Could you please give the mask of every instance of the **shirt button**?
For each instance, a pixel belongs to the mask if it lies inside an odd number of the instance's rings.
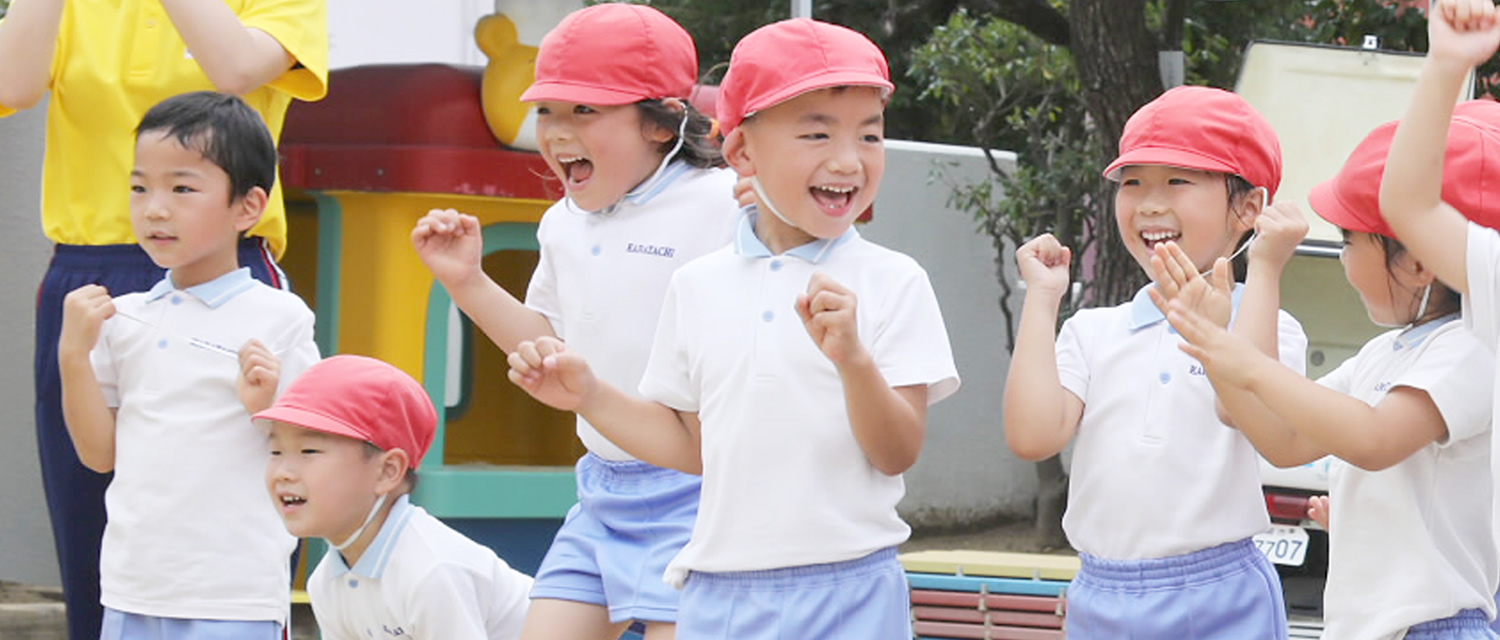
[[[155,28],[157,23],[155,19],[147,19],[144,25],[148,28]]]
[[[157,345],[159,349],[164,349],[168,347],[168,340],[164,339],[160,339]]]
[[[602,251],[602,247],[599,245],[594,245],[590,251],[593,256],[597,256],[601,255]]]
[[[360,585],[357,579],[349,579],[348,584],[349,588],[356,588]]]
[[[1159,374],[1159,379],[1162,384],[1166,384],[1170,382],[1171,378],[1171,373],[1163,372]]]
[[[771,310],[767,310],[763,312],[762,317],[763,321],[770,322],[774,319],[775,315]]]
[[[770,264],[770,269],[773,271],[778,271],[782,268],[783,264],[780,260],[773,260]]]
[[[171,299],[171,303],[175,305],[179,305],[182,303],[182,299],[179,295],[174,295]]]

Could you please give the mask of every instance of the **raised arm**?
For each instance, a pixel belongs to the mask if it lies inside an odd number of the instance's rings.
[[[637,398],[595,377],[584,359],[555,338],[542,338],[535,341],[522,341],[509,356],[509,379],[538,400],[557,409],[577,412],[609,440],[635,457],[651,464],[695,474],[702,474],[700,424],[696,413],[679,412],[659,403]]]
[[[34,106],[47,92],[58,39],[62,14],[65,0],[22,0],[9,9],[4,21],[0,21],[0,60],[6,61],[0,67],[0,106],[20,111]]]
[[[923,384],[891,388],[858,335],[856,319],[857,305],[855,294],[823,273],[815,273],[810,280],[807,292],[798,296],[796,308],[810,336],[837,369],[843,384],[845,402],[853,433],[866,457],[875,468],[888,475],[900,474],[916,463],[926,432],[927,387]]]
[[[107,291],[98,285],[86,285],[69,293],[64,300],[64,318],[59,341],[58,360],[61,381],[63,416],[80,461],[91,470],[102,473],[112,471],[115,457],[115,410],[109,407],[92,365],[90,354],[98,340],[103,322],[114,314],[114,305]]]
[[[244,95],[269,83],[293,67],[296,59],[271,35],[259,29],[246,26],[225,2],[198,0],[159,0],[187,47],[212,84],[220,91],[237,95]]]
[[[1406,115],[1399,123],[1390,148],[1380,188],[1380,211],[1406,248],[1450,288],[1467,295],[1467,224],[1463,215],[1441,200],[1442,177],[1447,138],[1454,107],[1470,69],[1489,59],[1500,45],[1500,23],[1492,0],[1440,0],[1428,11],[1430,48]]]
[[[507,353],[513,352],[521,341],[556,336],[550,322],[540,313],[526,306],[482,271],[482,230],[477,218],[451,209],[431,211],[418,222],[411,234],[413,246],[424,264],[449,293],[458,307],[498,346]]]
[[[1015,346],[1007,376],[1003,402],[1003,415],[1007,444],[1016,455],[1026,460],[1042,460],[1060,452],[1075,435],[1084,407],[1083,401],[1062,386],[1058,372],[1056,352],[1056,331],[1059,305],[1069,290],[1070,249],[1063,246],[1050,234],[1045,234],[1023,244],[1016,252],[1018,267],[1027,288]]]

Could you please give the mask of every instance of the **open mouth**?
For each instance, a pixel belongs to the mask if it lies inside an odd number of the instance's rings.
[[[567,183],[571,186],[581,185],[591,178],[594,168],[590,160],[582,156],[558,156],[557,160],[561,164]]]
[[[813,186],[809,190],[813,198],[824,211],[830,215],[841,215],[847,211],[852,204],[858,188],[851,186]]]
[[[279,498],[281,504],[283,508],[292,508],[300,506],[306,503],[306,499],[302,497],[293,495],[281,495]]]
[[[1154,230],[1140,232],[1140,237],[1149,250],[1154,250],[1156,246],[1168,242],[1174,242],[1181,238],[1181,233],[1173,230]]]

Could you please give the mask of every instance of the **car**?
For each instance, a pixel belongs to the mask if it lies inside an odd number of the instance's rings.
[[[1328,567],[1328,532],[1307,516],[1310,497],[1328,494],[1330,467],[1337,462],[1329,456],[1310,463],[1290,468],[1278,468],[1263,460],[1261,464],[1262,487],[1272,524],[1271,529],[1255,536],[1253,540],[1259,550],[1275,565],[1282,582],[1293,638],[1321,638],[1323,593]]]

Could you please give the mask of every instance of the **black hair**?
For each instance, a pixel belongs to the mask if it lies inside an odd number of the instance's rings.
[[[694,167],[702,168],[723,167],[725,164],[712,120],[692,106],[686,99],[680,100],[684,110],[674,109],[661,99],[637,101],[636,105],[645,121],[672,133],[672,137],[659,145],[658,151],[663,154],[669,153],[676,144],[677,133],[683,125],[683,118],[687,119],[682,147],[676,157]]]
[[[136,130],[136,138],[148,132],[161,132],[173,138],[185,148],[197,151],[207,160],[225,171],[230,180],[230,202],[243,197],[257,186],[269,194],[274,184],[277,164],[277,152],[275,143],[262,117],[236,96],[210,91],[202,91],[178,95],[158,103],[145,114]]]
[[[1236,174],[1226,174],[1226,188],[1228,204],[1231,210],[1244,199],[1249,197],[1257,188],[1246,179]],[[1243,281],[1247,275],[1248,269],[1248,250],[1236,256],[1231,262],[1232,271],[1235,281]],[[1244,232],[1235,244],[1237,249],[1250,239],[1254,232],[1253,226]],[[1262,204],[1268,205],[1269,201]]]
[[[1440,280],[1434,279],[1432,283],[1433,290],[1429,293],[1429,304],[1422,318],[1413,318],[1410,322],[1414,327],[1461,310],[1462,304],[1462,294],[1452,289]],[[1384,257],[1384,264],[1388,274],[1394,274],[1397,260],[1408,251],[1405,245],[1398,240],[1381,234],[1371,233],[1363,233],[1381,246]],[[1349,245],[1354,233],[1346,229],[1340,229],[1344,245]],[[1396,292],[1392,288],[1392,299]]]

